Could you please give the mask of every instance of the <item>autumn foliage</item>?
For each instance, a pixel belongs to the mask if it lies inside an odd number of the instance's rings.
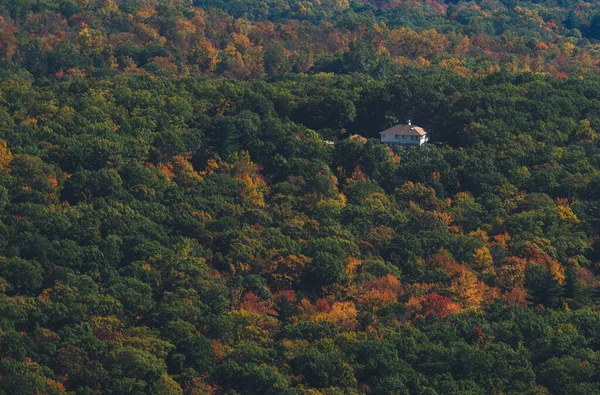
[[[120,0],[0,0],[0,394],[310,395],[351,394],[600,394],[600,134],[600,12],[596,2],[557,1],[325,0],[314,1]],[[380,142],[380,131],[410,121],[427,129],[431,141],[421,146],[388,146]]]

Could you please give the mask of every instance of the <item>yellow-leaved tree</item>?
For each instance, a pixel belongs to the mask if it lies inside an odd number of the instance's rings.
[[[0,170],[6,171],[10,171],[10,167],[9,167],[11,160],[12,162],[13,157],[11,152],[7,145],[6,141],[2,140],[0,140]]]
[[[314,321],[321,322],[326,321],[334,324],[343,330],[354,330],[358,324],[357,318],[358,312],[353,302],[346,301],[348,302],[337,302],[332,305],[330,312],[323,312],[319,313],[314,317]]]
[[[483,247],[476,249],[473,255],[473,269],[478,272],[485,274],[490,275],[494,274],[493,265],[493,259],[489,249],[485,245]]]
[[[269,190],[265,181],[259,172],[259,168],[256,164],[252,162],[248,151],[242,151],[235,156],[235,162],[229,166],[230,173],[234,179],[243,183],[242,190],[242,195],[247,198],[251,204],[261,207],[265,206],[264,196]]]

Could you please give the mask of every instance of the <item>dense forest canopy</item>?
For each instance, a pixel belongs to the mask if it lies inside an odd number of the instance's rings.
[[[341,73],[359,72],[379,76],[392,76],[411,66],[426,67],[437,66],[465,76],[486,76],[504,68],[512,72],[527,71],[549,73],[559,78],[579,77],[597,73],[600,56],[600,10],[594,2],[559,0],[538,1],[488,0],[468,2],[460,0],[436,1],[415,1],[315,0],[294,2],[279,0],[232,1],[214,0],[0,0],[0,51],[3,58],[27,70],[36,78],[87,75],[96,69],[125,71],[130,74],[144,72],[160,75],[216,74],[238,79],[277,77],[291,73],[313,72],[317,70]]]
[[[580,1],[452,1],[256,0],[0,0],[0,395],[203,394],[600,394],[600,4]],[[391,149],[379,142],[379,131],[408,119],[430,131],[431,143],[419,147]]]

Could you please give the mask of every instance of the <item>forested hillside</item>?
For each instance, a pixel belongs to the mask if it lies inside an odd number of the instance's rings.
[[[563,0],[534,1],[264,0],[0,0],[0,395],[138,395],[531,394],[600,394],[600,3]],[[391,149],[379,142],[379,131],[409,119],[430,131],[431,142],[420,147]]]

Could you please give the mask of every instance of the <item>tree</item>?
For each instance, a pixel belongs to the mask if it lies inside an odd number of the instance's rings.
[[[301,282],[310,290],[318,292],[324,288],[336,284],[340,284],[343,282],[345,275],[345,268],[343,259],[341,259],[327,252],[318,252],[307,265]]]
[[[473,268],[477,271],[486,274],[494,274],[493,265],[493,259],[489,249],[486,246],[476,249],[473,255]]]
[[[281,75],[291,70],[291,65],[287,55],[286,54],[286,48],[279,42],[275,41],[271,41],[265,45],[264,50],[264,60],[265,72],[270,76],[276,76]]]
[[[30,295],[34,294],[41,289],[43,282],[43,270],[41,265],[37,262],[14,257],[15,258],[0,258],[0,277],[5,279],[10,287],[11,293]]]
[[[0,362],[0,371],[2,375],[0,382],[0,390],[6,393],[18,395],[24,395],[34,393],[42,393],[55,395],[66,394],[67,392],[62,384],[50,378],[51,374],[48,368],[44,367],[28,358],[23,362],[19,362],[8,359]]]
[[[14,56],[18,47],[17,38],[14,36],[18,29],[13,24],[9,24],[5,22],[4,18],[0,18],[0,51],[3,55],[8,61],[12,62]]]
[[[9,166],[13,158],[11,151],[8,149],[6,141],[0,140],[0,167],[3,171],[7,171],[11,170]]]
[[[541,305],[549,307],[556,307],[558,300],[562,295],[563,291],[553,274],[546,268],[536,265],[528,265],[525,271],[525,286],[530,296],[531,302],[535,305],[541,304]]]
[[[356,387],[356,380],[352,368],[339,357],[332,353],[323,353],[313,348],[310,348],[297,355],[292,362],[292,368],[295,374],[302,375],[304,379],[310,385],[317,388],[321,388],[336,387],[342,389]]]
[[[345,52],[342,57],[342,72],[350,73],[354,72],[367,74],[373,71],[380,57],[375,48],[372,44],[361,41],[357,42],[352,42],[349,47],[349,51]]]
[[[267,395],[274,395],[278,394],[289,395],[293,394],[293,392],[284,376],[273,367],[261,365],[254,363],[248,363],[241,366],[232,361],[228,361],[218,367],[212,377],[215,382],[219,384],[222,388],[234,390],[241,394],[247,395],[259,393]]]
[[[115,388],[119,391],[124,390],[131,385],[140,390],[148,389],[155,383],[164,383],[161,378],[166,369],[165,362],[146,351],[129,346],[118,346],[108,356],[108,360],[111,374],[115,379]]]

